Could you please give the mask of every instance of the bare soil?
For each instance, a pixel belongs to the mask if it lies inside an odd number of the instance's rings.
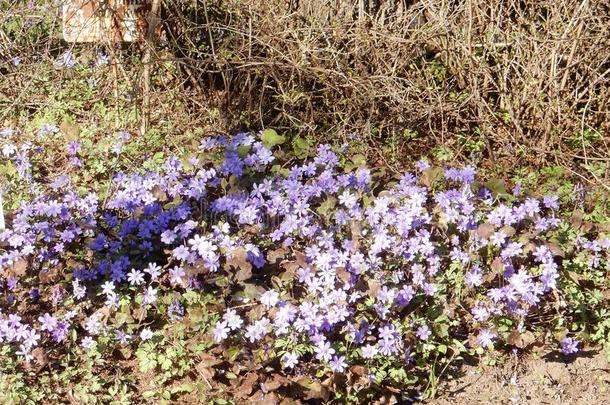
[[[560,405],[582,404],[589,405],[610,403],[610,366],[604,351],[585,351],[570,359],[558,352],[549,352],[531,356],[527,358],[513,359],[502,366],[488,367],[477,365],[462,365],[457,375],[447,376],[439,386],[438,392],[443,393],[440,397],[426,403],[433,405],[488,404],[539,404]]]

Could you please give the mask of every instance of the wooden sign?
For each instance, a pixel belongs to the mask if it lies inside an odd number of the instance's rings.
[[[141,41],[145,39],[148,26],[146,18],[151,8],[151,0],[65,0],[62,7],[63,19],[63,37],[68,42],[105,42],[109,40],[113,42],[128,42]]]

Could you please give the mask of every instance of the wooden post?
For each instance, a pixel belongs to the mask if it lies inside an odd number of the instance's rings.
[[[142,60],[143,64],[143,89],[142,110],[141,125],[140,132],[143,136],[148,129],[150,116],[150,86],[151,78],[150,78],[152,54],[154,46],[155,33],[160,5],[160,0],[153,0],[150,13],[148,20],[148,29],[145,44],[145,52]]]

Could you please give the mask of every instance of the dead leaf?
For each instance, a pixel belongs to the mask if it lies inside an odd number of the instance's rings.
[[[362,233],[361,224],[359,221],[351,221],[350,226],[350,230],[352,241],[354,244],[356,250],[359,250],[360,245],[360,241],[362,237]]]
[[[557,243],[553,242],[547,242],[546,245],[554,256],[565,257],[565,253],[563,249]]]
[[[203,260],[198,260],[198,261],[193,264],[195,265],[188,265],[184,266],[184,269],[187,276],[192,277],[196,276],[200,274],[205,274],[209,272],[209,270],[204,264]]]
[[[289,379],[283,376],[278,374],[274,374],[272,379],[268,379],[263,383],[264,389],[268,392],[274,391],[278,389],[283,386],[289,385],[290,381]]]
[[[242,228],[246,231],[245,232],[249,234],[258,235],[262,230],[262,225],[260,224],[257,224],[253,225],[247,225]]]
[[[376,280],[372,279],[368,281],[368,287],[366,291],[367,295],[370,297],[377,297],[377,295],[381,287],[381,283]]]
[[[350,366],[350,371],[356,375],[361,376],[363,376],[367,374],[367,368],[363,366],[359,365],[355,365],[351,367]]]
[[[217,357],[213,356],[208,353],[204,352],[202,352],[198,355],[201,361],[200,365],[201,364],[206,367],[212,367],[214,366],[222,363],[222,360],[218,359]]]
[[[244,247],[238,247],[232,251],[229,257],[227,257],[227,265],[238,270],[234,274],[235,280],[240,281],[244,281],[248,279],[252,276],[252,266],[247,259],[247,252]]]
[[[583,222],[583,212],[579,210],[575,211],[574,211],[570,219],[570,223],[573,227],[577,229],[580,228]]]
[[[195,368],[200,375],[209,382],[213,378],[215,374],[215,370],[212,368],[208,366],[203,362],[201,362],[195,366]]]
[[[43,368],[48,364],[49,360],[48,356],[44,349],[40,347],[36,347],[38,348],[33,349],[31,353],[33,357],[34,362],[35,362],[39,369],[39,370]]]
[[[8,269],[8,274],[16,277],[20,277],[24,275],[25,275],[27,268],[27,261],[24,259],[20,259],[11,266]]]
[[[254,386],[258,380],[258,375],[253,372],[246,374],[246,376],[241,380],[240,384],[234,391],[237,398],[244,398],[252,393],[254,389]]]
[[[163,191],[159,185],[155,185],[152,190],[153,195],[158,201],[163,203],[167,201],[168,199],[167,193]]]
[[[287,254],[289,253],[288,249],[287,249],[283,247],[268,252],[267,257],[269,264],[275,264],[278,260],[283,259],[284,259]]]
[[[419,179],[420,183],[428,188],[431,188],[433,184],[437,180],[441,178],[443,174],[443,169],[438,167],[431,167],[423,172]]]
[[[515,228],[514,228],[511,226],[505,226],[500,229],[507,237],[512,237],[516,232]]]
[[[274,393],[265,394],[263,391],[258,391],[248,399],[247,403],[254,405],[276,405],[280,403],[278,398],[276,394]],[[284,402],[282,400],[282,405]]]
[[[535,336],[531,331],[526,331],[521,333],[517,331],[512,331],[507,339],[507,343],[522,349],[527,347],[531,345],[531,344],[535,342]]]
[[[59,280],[59,269],[58,267],[54,267],[51,269],[44,269],[39,272],[39,279],[42,284],[50,284],[54,283]]]
[[[501,257],[497,256],[493,261],[491,267],[493,271],[494,275],[498,275],[505,271],[505,267]]]
[[[59,129],[65,134],[65,139],[71,141],[78,140],[80,132],[80,128],[78,124],[72,123],[65,120],[60,123]]]
[[[350,273],[344,268],[338,268],[336,271],[336,276],[342,281],[346,284],[348,284],[351,279],[351,273]]]
[[[491,224],[487,223],[483,223],[485,224],[482,224],[478,227],[476,232],[479,237],[483,239],[489,239],[494,232],[495,231],[495,227]]]
[[[317,381],[311,379],[307,377],[302,377],[295,381],[297,385],[301,386],[305,391],[303,399],[307,400],[311,400],[320,399],[324,401],[327,401],[330,395],[328,389],[324,387]]]

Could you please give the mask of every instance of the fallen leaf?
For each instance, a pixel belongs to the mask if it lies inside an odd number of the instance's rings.
[[[247,259],[247,251],[242,247],[238,247],[232,251],[229,257],[227,257],[227,265],[238,270],[234,274],[235,280],[240,281],[244,281],[248,279],[252,276],[252,266]]]
[[[258,377],[256,373],[253,372],[246,374],[246,375],[240,382],[240,384],[234,391],[237,398],[244,398],[252,393],[254,389],[254,385],[258,381]]]
[[[11,266],[8,269],[8,274],[16,277],[20,277],[24,275],[25,275],[27,268],[27,261],[23,259],[20,259]]]
[[[283,386],[289,385],[291,381],[287,378],[283,376],[275,373],[272,379],[267,379],[263,384],[265,390],[269,392],[274,391]]]
[[[285,258],[286,254],[289,252],[288,249],[282,247],[274,250],[271,250],[267,255],[267,259],[269,263],[270,264],[274,264],[279,260]]]
[[[527,347],[531,345],[531,344],[535,342],[535,337],[533,333],[529,331],[526,331],[521,333],[517,331],[512,331],[509,335],[507,339],[507,343],[522,349]]]
[[[58,267],[54,267],[51,269],[44,269],[39,272],[39,279],[42,284],[50,284],[54,283],[59,280],[59,269]]]
[[[495,231],[495,227],[491,224],[487,223],[483,223],[485,224],[482,224],[478,227],[476,232],[479,237],[483,239],[489,239],[494,232]]]

